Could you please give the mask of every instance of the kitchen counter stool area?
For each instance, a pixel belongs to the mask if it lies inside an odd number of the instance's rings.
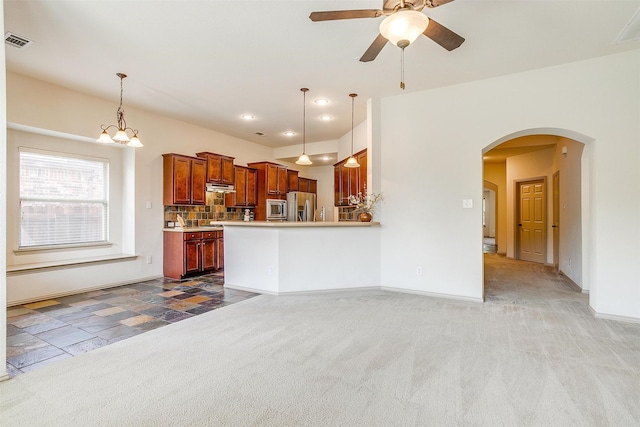
[[[182,280],[159,279],[63,297],[7,308],[7,371],[11,377],[63,359],[67,358],[194,316],[254,297],[257,293],[223,288],[224,274],[220,271],[215,273]]]

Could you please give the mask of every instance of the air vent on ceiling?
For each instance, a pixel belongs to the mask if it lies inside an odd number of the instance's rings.
[[[11,32],[7,32],[5,35],[5,43],[17,48],[21,49],[25,49],[31,45],[34,42],[23,37]]]
[[[627,42],[640,40],[640,9],[638,9],[614,41],[614,44],[621,44]]]

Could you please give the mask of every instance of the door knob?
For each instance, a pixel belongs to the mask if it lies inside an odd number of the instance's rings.
[[[523,224],[519,223],[518,226],[521,227],[522,225]]]

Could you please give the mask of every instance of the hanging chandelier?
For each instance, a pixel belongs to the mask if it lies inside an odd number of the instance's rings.
[[[97,142],[104,143],[117,143],[133,147],[143,147],[143,146],[138,137],[138,130],[128,127],[124,115],[124,110],[122,106],[123,94],[123,79],[127,77],[127,75],[122,73],[115,73],[120,79],[120,103],[116,113],[117,123],[110,125],[101,125],[102,132],[100,136],[97,140]],[[112,138],[106,131],[112,127],[118,130]],[[130,131],[132,135],[130,139],[126,131]]]
[[[303,92],[303,149],[302,153],[298,159],[295,163],[299,165],[311,165],[312,163],[305,151],[306,145],[306,92],[310,89],[306,88],[299,89]]]
[[[360,166],[353,154],[354,148],[354,101],[358,94],[352,93],[348,95],[351,97],[352,101],[351,124],[351,155],[348,159],[344,166],[344,167],[349,168],[356,168],[360,167]]]

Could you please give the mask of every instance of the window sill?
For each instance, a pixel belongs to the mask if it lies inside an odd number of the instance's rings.
[[[110,242],[104,242],[100,243],[94,243],[72,244],[65,245],[45,246],[23,247],[13,250],[14,254],[20,255],[30,253],[37,253],[53,251],[60,251],[71,250],[80,248],[84,249],[88,248],[111,247],[113,244]]]
[[[110,255],[86,258],[81,258],[69,260],[25,264],[7,265],[6,268],[7,276],[32,273],[44,271],[70,268],[109,263],[135,260],[138,256],[137,255],[121,254],[116,254],[114,255]]]

